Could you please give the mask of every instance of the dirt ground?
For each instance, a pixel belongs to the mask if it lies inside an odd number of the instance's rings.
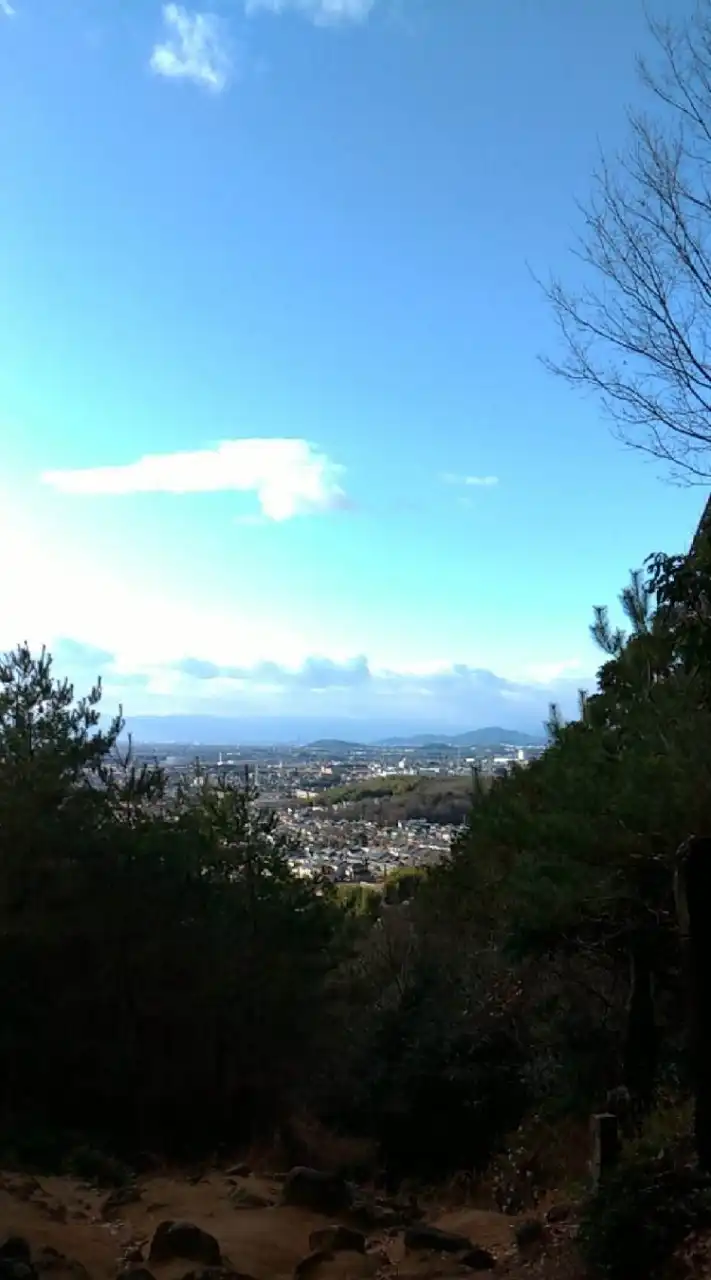
[[[197,1180],[176,1173],[138,1179],[136,1201],[106,1210],[108,1194],[72,1178],[49,1177],[36,1179],[17,1173],[0,1173],[0,1241],[10,1235],[27,1239],[42,1276],[51,1270],[53,1280],[88,1280],[114,1280],[124,1268],[141,1266],[156,1227],[163,1220],[188,1220],[217,1237],[226,1268],[254,1280],[292,1280],[297,1264],[310,1254],[309,1235],[315,1229],[335,1220],[280,1204],[281,1180],[257,1175],[233,1176],[214,1170]],[[496,1260],[496,1275],[571,1278],[581,1275],[574,1253],[573,1226],[568,1222],[546,1229],[545,1239],[526,1254],[518,1250],[514,1235],[518,1219],[482,1209],[462,1208],[448,1210],[435,1204],[422,1204],[427,1223],[466,1235],[474,1245],[489,1250]],[[338,1253],[309,1269],[309,1280],[364,1280],[375,1276],[403,1280],[436,1280],[474,1274],[450,1256],[406,1251],[401,1232],[369,1233],[366,1254]],[[197,1266],[184,1260],[158,1264],[145,1263],[156,1280],[181,1280]]]

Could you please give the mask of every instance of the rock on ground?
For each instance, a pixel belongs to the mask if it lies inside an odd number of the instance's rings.
[[[165,1221],[158,1224],[150,1246],[149,1261],[158,1262],[168,1261],[175,1258],[182,1258],[209,1266],[219,1266],[221,1262],[221,1249],[215,1237],[192,1223],[184,1221]]]
[[[474,1247],[459,1258],[461,1264],[475,1271],[485,1271],[494,1269],[496,1265],[496,1260],[489,1250],[481,1247]]]
[[[425,1224],[420,1224],[410,1227],[405,1231],[404,1240],[406,1249],[414,1251],[425,1250],[434,1251],[442,1253],[459,1253],[472,1250],[473,1246],[471,1241],[465,1236]]]
[[[361,1232],[342,1225],[333,1225],[317,1229],[311,1232],[309,1239],[309,1246],[312,1251],[323,1250],[334,1252],[344,1251],[349,1252],[364,1253],[366,1245],[366,1236]]]
[[[314,1212],[329,1215],[345,1211],[349,1208],[352,1202],[352,1193],[348,1183],[339,1175],[321,1171],[298,1165],[288,1173],[282,1186],[282,1204],[309,1209]]]

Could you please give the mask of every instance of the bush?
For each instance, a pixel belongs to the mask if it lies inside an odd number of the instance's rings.
[[[0,1146],[0,1167],[12,1170],[21,1170],[37,1175],[57,1174],[63,1170],[67,1154],[81,1140],[77,1134],[64,1132],[24,1115],[5,1120],[2,1131],[2,1140]]]
[[[369,920],[377,919],[380,913],[383,897],[383,890],[381,885],[362,884],[358,883],[352,884],[345,883],[337,885],[336,892],[336,898],[346,910],[350,911],[357,917],[363,917]]]
[[[371,1138],[377,1143],[381,1162],[393,1187],[411,1176],[432,1183],[460,1171],[484,1170],[506,1133],[519,1124],[529,1100],[524,1077],[526,1062],[525,1038],[517,1026],[508,975],[492,974],[479,953],[467,957],[458,939],[433,937],[418,914],[417,898],[407,907],[384,907],[382,918],[362,940],[360,954],[343,980],[341,1024],[334,1028],[334,1050],[325,1056],[324,1074],[315,1080],[313,1107],[329,1126],[344,1126],[348,1132]]]
[[[521,1052],[506,1026],[471,1031],[457,1027],[451,1035],[424,1010],[421,1023],[413,1026],[414,1035],[405,1043],[402,1057],[395,1064],[396,1087],[374,1092],[378,1106],[373,1112],[385,1165],[391,1171],[395,1184],[408,1175],[435,1181],[461,1170],[484,1171],[507,1131],[522,1119],[528,1100],[522,1078]],[[398,1034],[406,1028],[399,1019],[391,1030]],[[440,1034],[437,1043],[429,1027]]]
[[[397,905],[411,900],[418,891],[425,879],[426,873],[422,867],[406,866],[397,869],[389,874],[386,879],[384,889],[385,901],[391,905]]]
[[[579,1240],[583,1256],[593,1270],[615,1280],[651,1280],[662,1273],[675,1251],[691,1231],[711,1224],[711,1178],[703,1175],[693,1166],[683,1145],[655,1152],[646,1141],[632,1149],[588,1202],[581,1221]]]
[[[327,886],[298,880],[289,868],[293,845],[272,814],[259,810],[253,790],[226,780],[213,784],[196,776],[172,791],[159,768],[140,768],[117,748],[122,721],[100,730],[100,685],[78,702],[70,685],[54,680],[50,655],[34,656],[25,645],[0,660],[0,1062],[4,1073],[0,1120],[7,1148],[55,1168],[69,1150],[88,1140],[92,1149],[78,1156],[83,1176],[113,1182],[121,1173],[99,1153],[105,1148],[130,1158],[139,1145],[178,1155],[213,1149],[216,1141],[241,1142],[270,1130],[310,1071],[328,1015],[327,980],[347,944],[346,918]],[[31,1116],[35,1133],[30,1143],[19,1131],[21,1119]],[[71,1143],[52,1135],[74,1133]]]
[[[90,1145],[75,1147],[68,1155],[64,1163],[64,1169],[72,1176],[100,1187],[115,1188],[122,1187],[130,1183],[134,1176],[133,1170],[122,1161]]]

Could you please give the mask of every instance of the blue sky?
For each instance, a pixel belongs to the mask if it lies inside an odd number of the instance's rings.
[[[133,0],[0,0],[0,276],[4,306],[0,355],[1,505],[0,644],[48,642],[80,686],[101,669],[109,702],[137,712],[291,713],[398,718],[418,726],[535,725],[554,696],[569,710],[600,661],[586,634],[593,604],[612,602],[632,569],[652,550],[682,550],[693,531],[705,494],[665,484],[661,467],[613,440],[596,402],[582,400],[543,369],[537,355],[557,349],[551,316],[530,271],[576,279],[572,246],[600,143],[609,153],[625,141],[625,107],[640,98],[633,59],[647,44],[643,7],[634,0],[203,0],[183,6]]]

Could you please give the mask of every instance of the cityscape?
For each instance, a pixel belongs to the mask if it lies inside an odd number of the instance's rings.
[[[138,762],[158,762],[172,784],[192,772],[196,785],[205,778],[236,777],[255,788],[260,806],[278,812],[282,830],[295,838],[297,849],[290,860],[295,873],[304,877],[324,876],[336,883],[377,884],[400,868],[432,865],[445,857],[467,817],[477,779],[485,785],[517,768],[524,768],[546,748],[533,734],[531,742],[519,745],[525,735],[510,733],[514,741],[464,746],[445,741],[408,744],[390,742],[367,745],[323,739],[303,746],[215,746],[200,744],[139,744],[134,750]]]

